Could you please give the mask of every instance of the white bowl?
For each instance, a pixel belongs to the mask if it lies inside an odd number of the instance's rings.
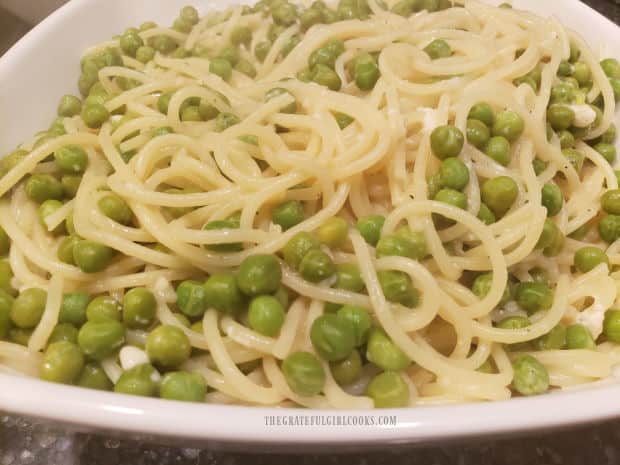
[[[277,446],[295,449],[317,445],[347,445],[354,448],[395,443],[417,443],[562,426],[620,416],[620,385],[612,383],[578,391],[555,393],[533,398],[522,398],[499,402],[377,411],[315,411],[296,409],[254,408],[173,402],[86,390],[19,377],[0,375],[0,410],[64,422],[78,427],[181,439],[195,443]],[[198,1],[190,0],[73,0],[34,29],[0,60],[0,153],[6,152],[41,128],[47,127],[55,115],[55,106],[60,95],[75,91],[81,53],[88,46],[105,40],[130,26],[150,19],[169,24],[183,4],[195,4],[202,12],[227,5],[227,0]],[[620,58],[616,45],[620,35],[618,27],[577,0],[515,0],[514,5],[543,15],[555,15],[566,25],[579,31],[596,51],[602,44],[609,44],[608,51]],[[386,415],[396,417],[396,424],[389,426],[376,424]],[[357,426],[339,426],[338,421],[351,422],[354,418],[359,420]],[[300,426],[290,425],[291,421],[301,422]]]

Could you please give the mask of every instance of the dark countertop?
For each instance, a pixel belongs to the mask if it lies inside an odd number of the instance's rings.
[[[118,439],[96,434],[74,433],[61,425],[0,415],[0,465],[205,465],[289,465],[294,462],[298,465],[399,464],[442,465],[611,465],[620,464],[620,420],[555,431],[534,432],[527,436],[489,440],[473,440],[455,445],[416,447],[388,447],[383,450],[357,454],[336,455],[332,452],[328,455],[270,455],[254,453],[250,450],[243,453],[235,453],[158,445],[153,443]],[[27,30],[27,26],[0,8],[0,55]],[[584,2],[595,8],[615,22],[620,24],[620,0],[587,0]]]

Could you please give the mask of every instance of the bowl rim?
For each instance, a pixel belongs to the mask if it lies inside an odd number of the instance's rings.
[[[583,389],[550,393],[542,396],[490,402],[373,410],[311,410],[288,408],[256,407],[188,403],[137,397],[54,384],[35,379],[0,373],[0,408],[7,412],[50,420],[85,428],[222,443],[325,445],[354,444],[364,446],[406,443],[420,443],[543,429],[609,419],[620,416],[620,404],[608,400],[620,397],[620,384],[615,384],[613,379]],[[12,67],[69,17],[86,7],[93,8],[97,0],[71,0],[30,31],[0,58],[0,83],[9,78]],[[396,416],[396,425],[317,425],[313,426],[267,425],[266,418],[301,418],[302,422],[341,418],[374,418],[375,423],[382,416]],[[618,26],[588,6],[576,0],[559,0],[558,4],[570,5],[577,14],[586,14],[619,30]]]

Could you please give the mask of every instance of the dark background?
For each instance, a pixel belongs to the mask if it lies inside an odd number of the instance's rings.
[[[528,435],[501,439],[473,440],[458,444],[417,447],[390,446],[382,450],[355,454],[338,454],[338,450],[322,451],[329,454],[283,455],[259,454],[250,450],[244,453],[233,453],[194,448],[172,447],[146,442],[119,439],[103,435],[76,433],[58,425],[3,415],[0,411],[0,465],[23,465],[30,464],[53,465],[280,465],[376,464],[397,465],[405,464],[428,465],[607,465],[620,464],[620,420],[561,430],[534,431]],[[0,8],[0,55],[30,29],[29,25]],[[620,25],[620,5],[617,0],[588,0],[584,2],[595,8]],[[620,399],[609,399],[609,402],[619,402]]]

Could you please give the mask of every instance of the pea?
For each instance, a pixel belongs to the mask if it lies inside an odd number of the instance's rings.
[[[463,147],[464,141],[464,137],[462,133],[458,128],[448,125],[436,127],[431,134],[431,148],[435,156],[442,160],[448,158],[458,156]]]
[[[354,328],[355,342],[355,347],[358,347],[366,343],[370,329],[372,326],[372,321],[368,312],[365,308],[349,305],[344,305],[335,313],[338,317],[348,322]]]
[[[365,284],[361,276],[360,271],[357,265],[352,263],[346,263],[337,265],[335,288],[348,290],[354,292],[360,292],[365,288]]]
[[[417,306],[419,298],[418,291],[414,288],[409,275],[400,271],[392,270],[382,270],[377,272],[377,276],[386,299],[391,302],[399,303],[408,307],[413,307]]]
[[[279,5],[272,9],[272,16],[275,23],[279,25],[286,26],[290,26],[296,22],[297,18],[297,10],[295,5],[288,3],[284,2],[279,4]]]
[[[497,325],[498,328],[508,330],[522,329],[527,327],[531,324],[528,318],[523,316],[511,316],[513,317],[508,317],[501,320]]]
[[[608,58],[601,61],[600,65],[606,75],[611,78],[620,78],[620,63],[614,58]]]
[[[600,237],[607,242],[610,243],[614,242],[616,239],[620,238],[620,215],[607,215],[599,221],[598,229]]]
[[[306,30],[316,24],[320,24],[323,20],[323,11],[319,9],[314,8],[310,8],[301,13],[299,19],[302,30]]]
[[[503,136],[511,143],[520,137],[524,130],[524,120],[518,113],[511,111],[503,111],[497,115],[495,122],[492,128],[492,136]]]
[[[190,6],[184,6],[180,11],[179,17],[185,21],[192,25],[196,25],[199,21],[199,16],[198,12],[194,7]]]
[[[449,44],[445,40],[441,39],[435,39],[424,48],[424,50],[431,59],[434,60],[440,58],[444,58],[452,56],[453,52]]]
[[[423,259],[428,253],[424,234],[420,232],[410,232],[407,234],[397,234],[387,235],[381,238],[377,244],[376,249],[376,253],[377,257],[388,256],[401,256],[418,260]]]
[[[559,187],[554,182],[549,182],[544,185],[542,189],[542,204],[547,210],[548,216],[555,216],[561,211],[563,203],[563,198],[562,193]]]
[[[282,371],[286,381],[291,390],[299,395],[306,396],[310,396],[318,394],[322,391],[325,383],[325,373],[322,364],[316,356],[309,352],[295,352],[286,357],[282,364]]]
[[[458,158],[447,158],[442,161],[439,172],[441,184],[444,187],[456,190],[463,190],[469,182],[470,175],[469,174],[469,170],[465,164]]]
[[[11,309],[13,305],[14,301],[13,297],[5,291],[0,289],[0,340],[6,339],[12,326],[11,317]]]
[[[120,41],[120,47],[122,51],[126,54],[130,56],[135,57],[138,49],[145,44],[142,39],[137,33],[133,32],[127,32],[121,36]]]
[[[206,310],[206,295],[204,286],[200,283],[196,281],[187,280],[180,283],[176,290],[177,300],[176,305],[183,313],[183,314],[194,318],[202,316]]]
[[[43,380],[59,383],[72,384],[80,373],[84,365],[84,358],[78,346],[72,342],[64,341],[59,341],[49,345],[44,353],[40,368],[40,376]]]
[[[189,105],[182,108],[180,117],[181,121],[186,122],[199,122],[203,120],[200,114],[199,107],[193,105]]]
[[[611,164],[615,161],[616,155],[616,149],[614,145],[606,143],[600,142],[594,146],[594,149],[600,154]]]
[[[553,292],[546,283],[536,282],[521,282],[516,286],[515,293],[515,299],[519,306],[528,312],[528,314],[532,314],[542,310],[548,310],[553,305]]]
[[[317,64],[312,68],[311,73],[311,80],[319,85],[328,87],[331,91],[336,91],[340,90],[342,84],[340,78],[336,72],[329,67],[325,65],[321,64]]]
[[[83,272],[92,273],[103,271],[111,262],[115,254],[115,250],[101,244],[88,240],[80,240],[73,246],[73,258],[75,263]]]
[[[162,54],[167,55],[173,52],[178,48],[178,44],[171,37],[163,35],[159,35],[151,38],[149,45]]]
[[[485,154],[494,160],[498,163],[504,166],[508,166],[510,162],[511,158],[510,143],[505,137],[501,136],[495,136],[490,138],[484,147]]]
[[[126,225],[130,224],[133,219],[133,213],[131,209],[124,199],[114,193],[110,193],[100,198],[98,202],[98,206],[101,212],[106,216],[116,222]]]
[[[563,349],[566,345],[566,340],[567,330],[565,326],[560,323],[553,328],[546,334],[538,338],[534,341],[535,345],[538,350],[558,350]]]
[[[209,72],[218,76],[224,80],[224,81],[228,81],[232,75],[232,67],[231,63],[227,60],[223,58],[214,58],[209,65]]]
[[[391,371],[387,371],[377,375],[372,379],[367,388],[366,394],[373,399],[375,408],[392,408],[405,407],[409,405],[409,389],[407,385],[402,379],[398,373]]]
[[[584,154],[574,149],[568,148],[570,149],[563,149],[562,151],[563,155],[567,158],[577,172],[578,174],[583,166],[584,158]]]
[[[7,293],[13,296],[17,294],[16,290],[12,288],[11,281],[13,277],[13,273],[10,264],[5,260],[0,260],[0,290],[4,290]]]
[[[549,387],[549,376],[544,366],[536,359],[529,355],[519,356],[512,364],[513,368],[513,374],[512,387],[521,394],[527,396],[541,394],[547,391]]]
[[[155,55],[155,49],[149,46],[140,46],[136,51],[136,59],[142,63],[145,64],[149,62],[154,59]]]
[[[330,247],[339,247],[346,241],[348,230],[348,223],[343,219],[339,217],[333,217],[329,219],[318,228],[316,232],[316,237],[323,243]]]
[[[556,85],[551,88],[550,104],[554,104],[571,103],[574,99],[575,95],[574,90],[571,86],[564,83]]]
[[[584,326],[580,324],[573,324],[567,328],[566,337],[566,349],[595,349],[596,345],[589,330]]]
[[[356,58],[353,74],[356,84],[360,90],[372,90],[374,87],[380,76],[380,71],[374,59],[370,54],[365,54]]]
[[[11,321],[18,327],[24,329],[34,328],[39,322],[43,314],[45,308],[47,297],[47,292],[41,289],[35,288],[29,288],[21,293],[15,300],[11,309]]]
[[[355,119],[346,114],[339,112],[332,112],[338,126],[341,130],[344,129],[350,125],[354,120]]]
[[[600,248],[593,246],[586,246],[576,250],[574,257],[574,263],[577,270],[583,273],[587,273],[588,272],[602,263],[605,263],[609,268],[609,260],[606,253]]]
[[[228,274],[214,274],[205,282],[205,297],[208,308],[210,306],[224,313],[233,314],[237,313],[242,308],[244,301],[243,297],[239,288],[235,277]]]
[[[560,233],[559,229],[555,223],[551,219],[546,219],[541,234],[535,248],[542,249],[546,249],[554,244],[558,235]]]
[[[481,102],[474,105],[470,110],[468,116],[468,120],[477,120],[482,122],[489,127],[493,126],[495,120],[495,116],[493,110],[489,104]]]
[[[60,100],[57,109],[57,115],[61,117],[72,117],[80,114],[82,102],[78,97],[71,95],[64,95]]]
[[[558,104],[552,104],[547,111],[547,119],[551,125],[554,130],[565,130],[572,126],[574,121],[575,115],[574,111],[569,107],[564,105]]]
[[[607,130],[602,134],[600,142],[609,144],[613,144],[616,138],[617,129],[615,124],[611,123]]]
[[[48,339],[47,344],[49,345],[56,342],[63,341],[67,341],[77,345],[78,330],[75,326],[65,323],[58,323],[54,328]]]
[[[230,127],[240,123],[241,120],[235,115],[231,113],[223,112],[219,113],[215,119],[215,128],[216,132],[222,132]]]
[[[480,274],[475,280],[472,285],[472,291],[478,298],[482,299],[486,297],[490,290],[492,285],[493,277],[493,273],[491,272]],[[506,285],[504,289],[504,292],[500,301],[499,304],[501,306],[507,303],[512,297],[510,286]]]
[[[122,308],[119,302],[111,296],[99,296],[92,300],[88,305],[86,309],[86,314],[88,321],[100,321],[109,319],[117,321],[121,321],[121,312]]]
[[[601,206],[604,211],[608,213],[616,215],[620,215],[620,189],[614,189],[606,191],[601,198]]]
[[[250,303],[248,315],[248,321],[251,328],[260,333],[267,336],[273,337],[277,336],[284,322],[285,316],[285,312],[283,307],[279,300],[272,296],[266,295],[255,297]]]
[[[356,225],[357,229],[368,244],[375,246],[380,238],[382,228],[385,221],[385,217],[381,215],[370,215],[368,216],[359,218]]]
[[[607,340],[614,342],[620,342],[620,311],[615,309],[610,309],[606,311],[604,320],[603,325],[603,333]]]
[[[286,263],[293,269],[298,269],[304,257],[309,251],[320,248],[320,242],[312,235],[306,232],[299,232],[292,237],[283,248],[283,257]]]
[[[569,61],[563,60],[559,65],[557,75],[563,77],[567,77],[571,75],[572,73],[573,66],[572,65]]]
[[[491,210],[497,217],[502,217],[511,207],[515,201],[518,195],[518,187],[516,183],[512,178],[505,176],[500,176],[488,180],[483,183],[481,191],[482,200]]]
[[[134,395],[148,397],[155,397],[157,394],[158,386],[156,381],[156,372],[152,365],[148,364],[142,364],[123,372],[117,381],[114,387],[114,392],[131,395]]]
[[[490,136],[490,130],[488,126],[484,124],[484,122],[474,119],[467,119],[467,139],[470,144],[482,150],[489,140]]]
[[[356,341],[356,333],[355,328],[351,321],[339,317],[333,314],[324,314],[316,319],[311,326],[310,336],[313,346],[319,355],[324,359],[328,361],[337,361],[347,358],[354,349]]]
[[[479,211],[477,217],[480,220],[485,224],[488,225],[495,223],[496,219],[495,215],[493,213],[488,207],[485,203],[481,203]]]
[[[240,266],[237,278],[237,282],[240,290],[245,294],[249,296],[254,296],[276,292],[280,286],[282,275],[280,264],[276,257],[272,255],[251,255],[244,259]]]
[[[591,71],[587,64],[582,62],[578,62],[573,65],[573,70],[572,77],[575,78],[581,87],[586,87],[592,82],[592,78]]]
[[[33,329],[11,328],[9,332],[9,340],[14,343],[26,346],[28,345],[30,338],[33,332]]]
[[[2,176],[9,171],[19,164],[28,154],[28,152],[21,150],[17,150],[5,156],[0,159],[0,176]]]
[[[146,341],[145,348],[150,360],[155,364],[167,368],[173,368],[180,365],[189,358],[191,350],[191,345],[188,338],[183,331],[175,326],[167,325],[160,325],[149,333]]]
[[[60,323],[70,324],[78,327],[82,326],[87,320],[86,314],[88,305],[92,298],[87,294],[78,292],[64,294],[63,296],[58,319]]]
[[[124,295],[123,302],[123,321],[128,328],[138,329],[139,328],[146,328],[150,326],[154,320],[156,315],[157,303],[155,298],[151,291],[145,288],[133,288]]]
[[[90,71],[88,72],[83,72],[80,76],[78,80],[78,87],[82,96],[87,96],[90,90],[97,81],[98,83],[98,71]]]
[[[92,363],[87,363],[82,370],[76,381],[76,385],[81,387],[106,391],[112,391],[113,385],[103,369],[98,364]]]
[[[348,357],[341,361],[330,363],[330,368],[332,375],[337,383],[341,385],[348,385],[359,379],[361,374],[362,364],[361,358],[357,350],[353,350]]]
[[[0,227],[0,255],[5,255],[9,252],[10,246],[10,238],[2,227]]]
[[[263,41],[258,43],[257,43],[254,49],[254,53],[255,57],[260,61],[258,62],[263,62],[265,59],[268,53],[271,48],[272,44],[270,41]]]
[[[558,132],[558,136],[560,143],[561,148],[564,149],[574,147],[575,143],[575,139],[573,135],[570,131],[565,130]]]
[[[81,116],[84,122],[89,128],[93,129],[97,129],[101,127],[110,117],[110,113],[104,105],[96,103],[98,104],[95,104],[84,106],[81,112]]]
[[[56,178],[49,174],[34,174],[28,178],[25,188],[26,193],[28,197],[37,203],[42,203],[47,200],[61,200],[64,194],[62,185]]]
[[[405,17],[409,17],[413,12],[413,2],[410,0],[400,0],[393,5],[391,9],[392,13]]]
[[[451,189],[443,188],[435,195],[434,200],[459,208],[463,209],[467,209],[467,199],[465,195],[461,192]]]
[[[111,355],[125,343],[125,330],[123,326],[120,322],[110,319],[103,319],[96,321],[87,321],[81,328],[78,334],[78,343],[83,353],[88,357],[95,360],[101,360]]]
[[[307,280],[313,282],[320,282],[334,275],[336,271],[336,268],[330,256],[321,250],[319,249],[312,249],[305,255],[299,265],[299,273]]]
[[[197,373],[193,373],[182,371],[166,373],[160,382],[159,393],[160,397],[164,399],[173,400],[193,402],[204,402],[207,390],[207,386],[203,376]]]

